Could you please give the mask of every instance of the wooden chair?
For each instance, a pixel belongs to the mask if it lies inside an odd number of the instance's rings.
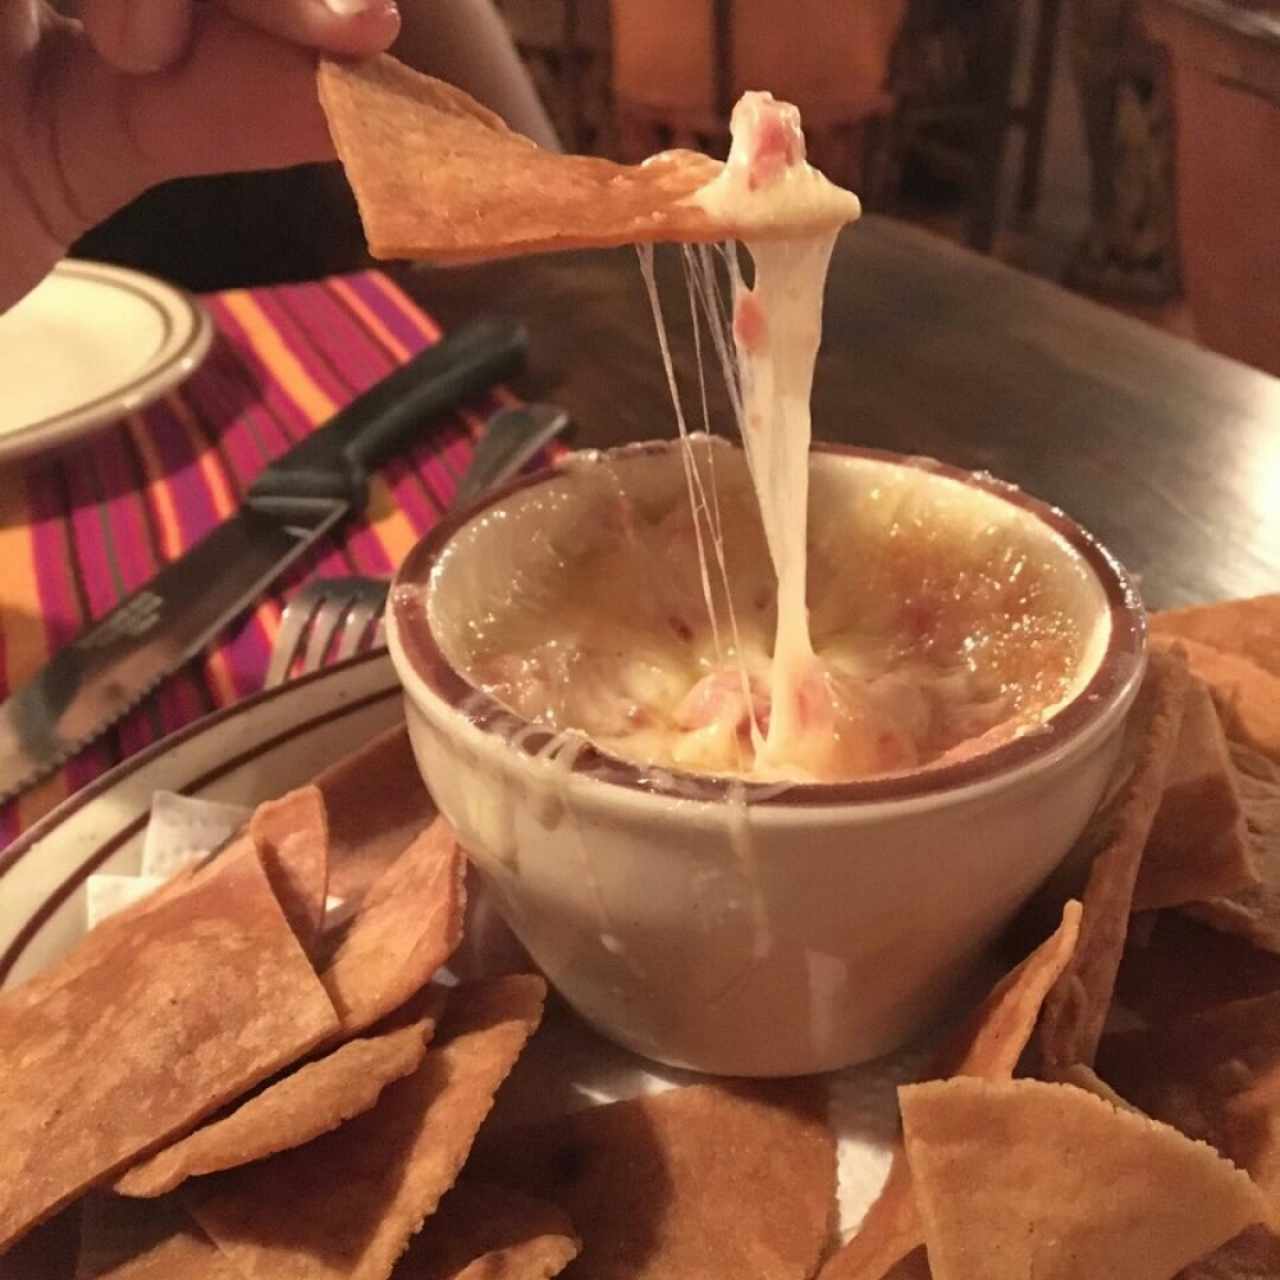
[[[925,153],[931,166],[963,185],[968,193],[966,237],[971,247],[988,253],[993,245],[1002,203],[1001,181],[1009,132],[1014,126],[1024,129],[1024,148],[1015,209],[1021,218],[1029,217],[1038,203],[1057,38],[1061,22],[1062,0],[1038,0],[1033,9],[1032,0],[982,0],[977,10],[972,56],[975,75],[961,90],[937,95],[902,71],[914,51],[911,44],[928,39],[926,25],[939,16],[938,5],[916,4],[904,24],[889,83],[898,103],[882,139],[883,152],[873,167],[877,185],[869,192],[871,202],[892,212],[896,207],[904,156],[914,149]],[[1014,101],[1013,85],[1016,60],[1023,22],[1035,21],[1029,91],[1024,101]]]

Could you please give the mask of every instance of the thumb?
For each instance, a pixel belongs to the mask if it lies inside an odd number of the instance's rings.
[[[366,56],[387,49],[399,31],[399,16],[394,0],[268,0],[218,0],[219,6],[249,25],[302,46],[347,56]],[[80,15],[85,30],[98,54],[114,68],[128,72],[149,74],[177,64],[188,46],[193,27],[193,0],[81,0]]]
[[[148,76],[126,75],[105,66],[83,40],[56,85],[56,99],[51,106],[70,203],[85,227],[100,220],[153,184],[172,178],[210,173],[279,168],[334,158],[334,154],[315,88],[315,56],[308,51],[250,28],[209,6],[196,10],[189,56],[168,70]]]
[[[261,32],[211,7],[197,11],[195,36],[187,60],[165,73],[126,81],[120,88],[123,115],[133,149],[162,177],[276,168],[333,158],[334,153],[316,88],[316,55],[310,50]]]

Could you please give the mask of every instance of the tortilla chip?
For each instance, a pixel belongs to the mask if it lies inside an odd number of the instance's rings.
[[[7,1020],[17,1009],[39,1003],[98,965],[117,948],[132,930],[135,921],[155,908],[180,896],[197,883],[200,868],[191,866],[178,873],[154,891],[107,917],[86,933],[74,948],[48,969],[16,987],[0,992],[0,1036]],[[252,848],[247,840],[236,845],[236,853]]]
[[[406,727],[403,722],[373,739],[358,751],[331,766],[315,778],[314,785],[322,792],[329,817],[330,891],[345,900],[358,899],[436,816],[412,751]]]
[[[1179,1273],[1178,1280],[1273,1280],[1280,1275],[1280,1239],[1265,1227],[1251,1227],[1218,1250]]]
[[[1259,950],[1243,940],[1190,919],[1180,911],[1151,912],[1155,927],[1141,944],[1131,934],[1117,978],[1116,1001],[1153,1025],[1190,1016],[1221,1004],[1280,990],[1280,956]]]
[[[439,817],[404,851],[368,891],[361,909],[321,977],[341,1019],[343,1032],[348,1035],[372,1025],[397,1008],[425,985],[448,958],[460,941],[465,907],[465,861],[450,827]]]
[[[855,1233],[828,1260],[819,1274],[819,1280],[877,1280],[894,1275],[894,1269],[923,1244],[924,1237],[905,1151],[899,1139],[895,1144],[889,1171],[883,1188]]]
[[[323,796],[316,786],[306,786],[258,806],[248,823],[248,834],[258,845],[267,874],[280,905],[305,950],[313,955],[323,927],[328,886],[328,819]]]
[[[1103,1039],[1098,1062],[1099,1074],[1123,1096],[1150,1115],[1174,1125],[1192,1137],[1208,1141],[1250,1173],[1267,1194],[1280,1200],[1280,991],[1250,1000],[1238,1001],[1159,1028],[1110,1035]]]
[[[468,1174],[552,1199],[568,1214],[582,1238],[583,1251],[572,1272],[582,1280],[694,1280],[710,1274],[768,1280],[802,1280],[815,1270],[832,1225],[836,1172],[834,1139],[814,1110],[795,1103],[795,1092],[780,1088],[704,1084],[593,1108],[553,1121],[509,1129],[478,1147]]]
[[[61,962],[18,988],[0,994],[0,1023],[5,1009],[42,1000],[108,955],[141,917],[185,893],[217,873],[218,865],[257,847],[272,889],[304,948],[312,957],[324,908],[327,873],[326,819],[322,799],[314,788],[303,788],[259,807],[246,830],[227,843],[212,860],[184,868],[155,890],[97,924]],[[287,851],[280,847],[287,840]]]
[[[372,1037],[352,1040],[322,1059],[300,1067],[239,1106],[234,1112],[196,1131],[126,1173],[115,1184],[115,1191],[127,1196],[152,1198],[170,1191],[191,1177],[237,1167],[307,1143],[375,1105],[384,1087],[418,1069],[443,1004],[443,991],[434,989],[436,1012]]]
[[[376,258],[429,258],[441,262],[495,258],[540,251],[612,246],[660,240],[708,241],[726,238],[726,231],[686,198],[720,172],[721,163],[693,152],[671,152],[641,165],[621,165],[605,159],[552,153],[508,129],[498,117],[452,86],[417,73],[386,55],[358,63],[321,62],[318,75],[319,95],[338,154],[355,193],[370,251]]]
[[[1165,1280],[1267,1216],[1265,1202],[1249,1178],[1206,1145],[1131,1111],[1120,1110],[1077,1087],[1025,1079],[998,1082],[961,1078],[900,1087],[906,1146],[925,1228],[930,1266],[936,1280],[1066,1280],[1110,1276],[1133,1280]]]
[[[1237,934],[1270,953],[1280,953],[1280,765],[1252,749],[1232,743],[1230,748],[1236,782],[1241,796],[1252,857],[1261,874],[1259,883],[1224,896],[1184,907],[1184,911],[1217,929]]]
[[[276,902],[256,850],[246,849],[186,893],[142,915],[107,954],[46,998],[8,1011],[0,1031],[0,1250],[91,1186],[171,1140],[333,1034],[338,1024],[332,1006]]]
[[[1275,676],[1280,677],[1280,593],[1156,613],[1149,617],[1152,634],[1195,641],[1225,652],[1238,654]]]
[[[994,987],[989,995],[941,1049],[929,1073],[932,1078],[947,1078],[960,1075],[990,1079],[1011,1077],[1028,1042],[1042,1006],[1052,988],[1071,963],[1084,927],[1081,903],[1071,900],[1064,908],[1062,921],[1057,931]]]
[[[82,1221],[81,1244],[74,1280],[241,1280],[236,1268],[174,1202],[143,1204],[131,1199],[96,1193],[87,1199]]]
[[[1276,761],[1280,761],[1280,675],[1273,674],[1243,657],[1188,639],[1173,642],[1158,636],[1152,643],[1166,648],[1174,642],[1185,652],[1192,672],[1209,685],[1229,736],[1245,743]]]
[[[396,1273],[408,1280],[546,1280],[558,1274],[578,1253],[581,1247],[570,1219],[554,1204],[489,1184],[462,1181],[445,1196],[439,1207],[412,1242]]]
[[[1079,944],[1071,962],[1046,999],[1038,1037],[1042,1062],[1051,1070],[1082,1062],[1091,1066],[1107,1015],[1128,927],[1133,894],[1143,850],[1161,800],[1165,779],[1177,744],[1189,678],[1185,664],[1178,655],[1153,653],[1141,688],[1126,725],[1124,758],[1131,762],[1129,774],[1092,821],[1081,842],[1098,850],[1091,862],[1084,895],[1084,913]]]
[[[1133,897],[1133,910],[1144,910],[1205,901],[1257,885],[1261,878],[1253,856],[1243,810],[1225,738],[1210,692],[1204,683],[1193,678],[1188,689],[1178,743],[1166,777],[1165,788],[1142,857]]]
[[[1081,906],[1075,901],[1067,903],[1059,929],[999,982],[941,1049],[926,1075],[933,1077],[969,1075],[990,1079],[1010,1078],[1030,1039],[1044,999],[1071,960],[1080,934]],[[896,1145],[885,1186],[855,1235],[831,1257],[821,1272],[820,1280],[875,1280],[893,1274],[892,1266],[923,1244],[924,1235],[916,1204],[904,1149],[900,1140]]]
[[[538,977],[523,974],[458,988],[450,995],[437,1041],[416,1073],[387,1087],[375,1108],[308,1145],[186,1186],[181,1194],[200,1225],[235,1264],[243,1280],[385,1280],[410,1239],[453,1184],[497,1090],[541,1017],[546,984]]]

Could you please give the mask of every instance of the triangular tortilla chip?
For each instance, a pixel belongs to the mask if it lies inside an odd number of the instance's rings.
[[[321,977],[339,1015],[345,1035],[364,1029],[396,1009],[427,983],[460,942],[465,908],[465,861],[450,827],[439,817],[401,855],[370,888],[359,912]]]
[[[413,1240],[396,1273],[408,1280],[549,1280],[578,1255],[581,1246],[568,1215],[554,1205],[509,1189],[464,1180],[452,1189]]]
[[[1080,1280],[1084,1277],[1122,1277],[1126,1280],[1171,1280],[1177,1271],[1266,1217],[1266,1203],[1248,1177],[1207,1146],[1134,1112],[1122,1110],[1074,1086],[1023,1079],[998,1082],[961,1078],[899,1088],[906,1145],[925,1229],[930,1266],[936,1280]]]
[[[1110,1005],[1129,922],[1132,899],[1142,853],[1162,796],[1165,779],[1178,740],[1189,676],[1180,655],[1153,653],[1141,688],[1127,722],[1124,755],[1130,766],[1128,776],[1091,823],[1082,843],[1098,848],[1089,868],[1080,941],[1071,962],[1046,999],[1038,1037],[1043,1063],[1051,1070],[1081,1062],[1091,1066]]]
[[[1058,930],[994,987],[987,997],[947,1041],[926,1074],[933,1078],[962,1074],[991,1079],[1010,1078],[1028,1043],[1045,997],[1069,963],[1080,935],[1081,905],[1073,901],[1067,904]],[[905,1152],[900,1140],[895,1146],[886,1185],[854,1236],[828,1260],[819,1280],[877,1280],[893,1272],[889,1269],[924,1242],[923,1228],[917,1211]]]
[[[1225,652],[1238,654],[1275,676],[1280,677],[1280,594],[1272,594],[1156,613],[1150,616],[1152,634],[1195,641]]]
[[[8,1011],[0,1028],[0,1249],[84,1191],[186,1131],[332,1034],[338,1025],[332,1006],[280,909],[255,849],[248,848],[180,896],[142,915],[107,954],[42,1000]]]
[[[705,1084],[592,1108],[551,1122],[517,1127],[488,1140],[476,1151],[468,1174],[551,1199],[567,1212],[581,1236],[584,1250],[573,1271],[583,1280],[698,1280],[710,1274],[768,1280],[802,1280],[813,1273],[829,1234],[834,1209],[835,1145],[825,1123],[787,1090]]]
[[[600,158],[563,155],[540,148],[453,86],[417,73],[386,55],[358,63],[321,62],[318,79],[320,97],[335,145],[357,199],[370,252],[377,258],[429,258],[439,262],[494,258],[541,251],[617,245],[659,240],[719,240],[727,234],[687,197],[719,173],[720,163],[693,152],[671,152],[640,165],[622,165]]]
[[[1185,906],[1184,911],[1217,929],[1237,934],[1270,953],[1280,953],[1280,765],[1250,748],[1232,743],[1231,752],[1235,779],[1241,796],[1252,857],[1259,872],[1259,883],[1207,901]]]
[[[1159,636],[1152,641],[1159,648],[1175,644],[1185,652],[1192,672],[1209,685],[1229,736],[1245,743],[1276,761],[1280,761],[1280,677],[1233,653],[1224,652],[1191,639],[1172,641]]]
[[[238,1271],[175,1202],[147,1203],[97,1192],[86,1199],[81,1227],[81,1244],[74,1280],[241,1280]]]
[[[1104,1037],[1097,1066],[1104,1079],[1143,1111],[1213,1145],[1250,1172],[1261,1187],[1280,1202],[1280,996],[1280,992],[1215,1008],[1160,1028],[1127,1032]]]
[[[1252,853],[1243,810],[1225,738],[1210,692],[1203,682],[1193,679],[1188,690],[1178,743],[1166,777],[1164,792],[1144,849],[1133,897],[1133,910],[1144,910],[1205,901],[1257,885],[1261,878]]]
[[[1189,1016],[1221,1004],[1280,990],[1280,955],[1260,950],[1241,939],[1190,919],[1180,911],[1154,912],[1154,927],[1147,938],[1139,940],[1131,935],[1117,979],[1116,1001],[1150,1023],[1157,1024]]]
[[[255,848],[259,851],[270,885],[305,951],[312,955],[317,933],[316,912],[323,913],[328,851],[323,837],[327,826],[322,799],[314,789],[306,787],[258,807],[245,830],[228,842],[211,860],[184,868],[155,890],[99,922],[61,962],[18,988],[0,993],[0,1020],[4,1009],[41,999],[100,961],[131,931],[136,920],[216,875],[220,864]],[[304,838],[290,841],[287,854],[276,846],[295,832]]]
[[[384,1087],[418,1069],[444,1003],[443,989],[432,989],[434,1010],[406,1024],[370,1037],[351,1040],[327,1056],[298,1068],[245,1102],[228,1115],[196,1131],[124,1174],[114,1185],[122,1195],[151,1198],[168,1192],[190,1177],[231,1169],[307,1143],[375,1105]]]
[[[328,820],[323,796],[316,786],[305,786],[257,807],[248,823],[248,836],[257,843],[270,882],[283,911],[307,953],[313,955],[323,926],[328,885]]]
[[[539,977],[521,975],[460,987],[451,994],[437,1040],[416,1073],[387,1087],[375,1108],[309,1144],[266,1160],[186,1185],[180,1194],[199,1223],[248,1280],[386,1280],[403,1249],[456,1179],[496,1092],[541,1017],[545,985]]]
[[[345,900],[360,899],[378,877],[429,824],[436,814],[414,757],[406,726],[402,722],[371,740],[359,750],[330,766],[314,779],[314,784],[322,793],[329,816],[330,870],[330,892]]]

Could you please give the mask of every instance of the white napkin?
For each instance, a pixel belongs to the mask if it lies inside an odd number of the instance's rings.
[[[144,839],[141,874],[167,879],[222,844],[245,825],[252,813],[252,809],[241,805],[196,799],[175,793],[162,791],[153,796],[149,822]]]
[[[176,874],[207,856],[241,830],[252,814],[252,807],[197,799],[162,790],[154,794],[143,846],[140,874],[96,873],[89,877],[86,888],[86,924],[89,929],[158,888]],[[343,899],[330,895],[326,901],[326,912],[333,912],[343,905]]]
[[[86,908],[87,926],[90,930],[98,923],[122,910],[162,886],[167,878],[162,876],[130,875],[110,873],[96,873],[89,876],[86,887]]]
[[[153,795],[149,821],[145,831],[140,874],[96,873],[88,878],[86,889],[86,924],[89,929],[158,888],[180,871],[198,861],[234,835],[250,817],[252,810],[244,806],[194,799],[162,790]]]

